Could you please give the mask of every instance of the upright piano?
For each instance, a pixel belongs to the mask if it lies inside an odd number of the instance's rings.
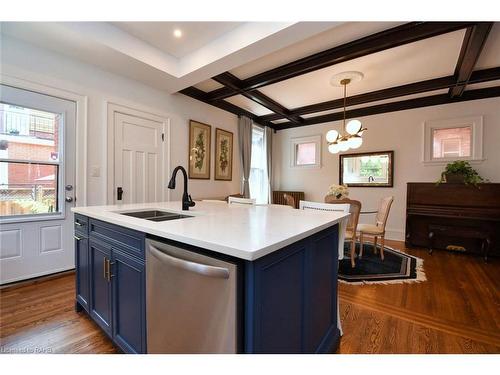
[[[444,183],[437,185],[433,183],[407,183],[406,231],[406,246],[429,247],[432,243],[432,248],[479,253],[485,251],[485,245],[488,249],[489,255],[500,255],[500,183],[486,183],[475,186],[462,184]],[[443,229],[442,235],[437,235],[433,238],[433,231]],[[477,233],[481,236],[468,236],[467,233]]]

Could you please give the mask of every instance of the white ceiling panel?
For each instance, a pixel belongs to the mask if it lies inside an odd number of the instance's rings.
[[[181,58],[192,52],[197,50],[212,41],[242,25],[244,22],[113,22],[113,25],[170,55]],[[176,38],[173,34],[175,29],[179,29],[182,33],[181,38]]]
[[[466,91],[471,90],[484,88],[495,87],[500,87],[500,80],[494,80],[496,81],[482,82],[483,83],[470,84],[466,86]]]
[[[195,87],[206,92],[208,92],[222,87],[224,86],[215,81],[211,79],[204,81],[199,83],[193,86]]]
[[[257,115],[260,116],[268,114],[273,113],[273,112],[259,104],[241,95],[235,95],[237,96],[230,97],[225,100]]]
[[[402,23],[390,22],[349,22],[299,42],[290,47],[282,49],[234,69],[230,71],[239,78],[243,79],[299,59],[352,41],[399,25]]]
[[[476,65],[475,70],[482,69],[491,68],[500,66],[500,23],[496,22],[493,26],[487,39],[480,56]]]
[[[405,100],[408,100],[423,97],[442,94],[446,94],[448,91],[448,89],[443,89],[441,90],[436,90],[428,92],[410,95],[389,99],[385,100],[381,100],[373,102],[351,106],[347,107],[347,111],[355,109],[363,108],[383,104]],[[302,115],[304,119],[335,113],[342,113],[344,108],[339,108],[332,110],[324,111],[310,114]],[[278,125],[278,121],[282,123],[289,121],[285,119],[272,122]]]
[[[459,54],[465,30],[461,30],[432,38],[390,49],[332,66],[268,86],[263,87],[259,90],[287,108],[293,108],[341,98],[343,94],[343,88],[330,86],[330,79],[333,75],[345,71],[361,71],[364,75],[364,79],[347,87],[348,96],[364,93],[391,87],[453,74]]]

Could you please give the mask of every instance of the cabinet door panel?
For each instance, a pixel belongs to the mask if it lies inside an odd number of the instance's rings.
[[[107,279],[104,273],[105,262],[111,258],[111,249],[103,244],[92,241],[90,241],[90,260],[91,302],[91,315],[98,324],[111,336],[111,284]]]
[[[247,292],[247,297],[251,298],[253,302],[247,302],[247,336],[246,351],[254,353],[299,353],[303,351],[303,329],[305,296],[304,271],[305,253],[306,249],[303,244],[298,246],[293,245],[289,248],[282,251],[260,259],[252,263],[247,273],[254,282],[253,286]]]
[[[75,255],[76,277],[76,295],[77,301],[85,310],[89,311],[90,291],[90,281],[89,277],[90,273],[90,259],[89,254],[88,239],[84,237],[77,237],[75,240]]]
[[[113,248],[112,268],[113,296],[113,337],[115,341],[125,352],[132,353],[145,353],[146,348],[145,334],[146,330],[145,323],[145,264],[121,251]]]
[[[312,352],[317,351],[337,327],[337,279],[338,257],[337,252],[332,249],[337,243],[337,237],[335,233],[331,233],[312,240],[311,248],[309,252],[309,290],[308,295],[306,321],[308,334],[306,338],[306,352]]]

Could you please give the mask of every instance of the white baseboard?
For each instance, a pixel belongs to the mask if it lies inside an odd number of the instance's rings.
[[[385,238],[390,240],[405,241],[405,232],[402,230],[391,228],[387,228]]]

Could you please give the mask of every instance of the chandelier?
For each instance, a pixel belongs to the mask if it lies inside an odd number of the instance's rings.
[[[330,82],[332,86],[343,87],[344,93],[343,116],[343,128],[345,132],[344,134],[339,133],[338,131],[333,129],[328,131],[326,135],[326,140],[328,144],[328,151],[333,154],[334,154],[352,149],[357,149],[362,145],[363,141],[362,134],[367,129],[362,127],[362,123],[356,119],[352,119],[346,125],[346,86],[352,82],[359,81],[363,78],[363,74],[359,72],[344,72],[333,76]]]

